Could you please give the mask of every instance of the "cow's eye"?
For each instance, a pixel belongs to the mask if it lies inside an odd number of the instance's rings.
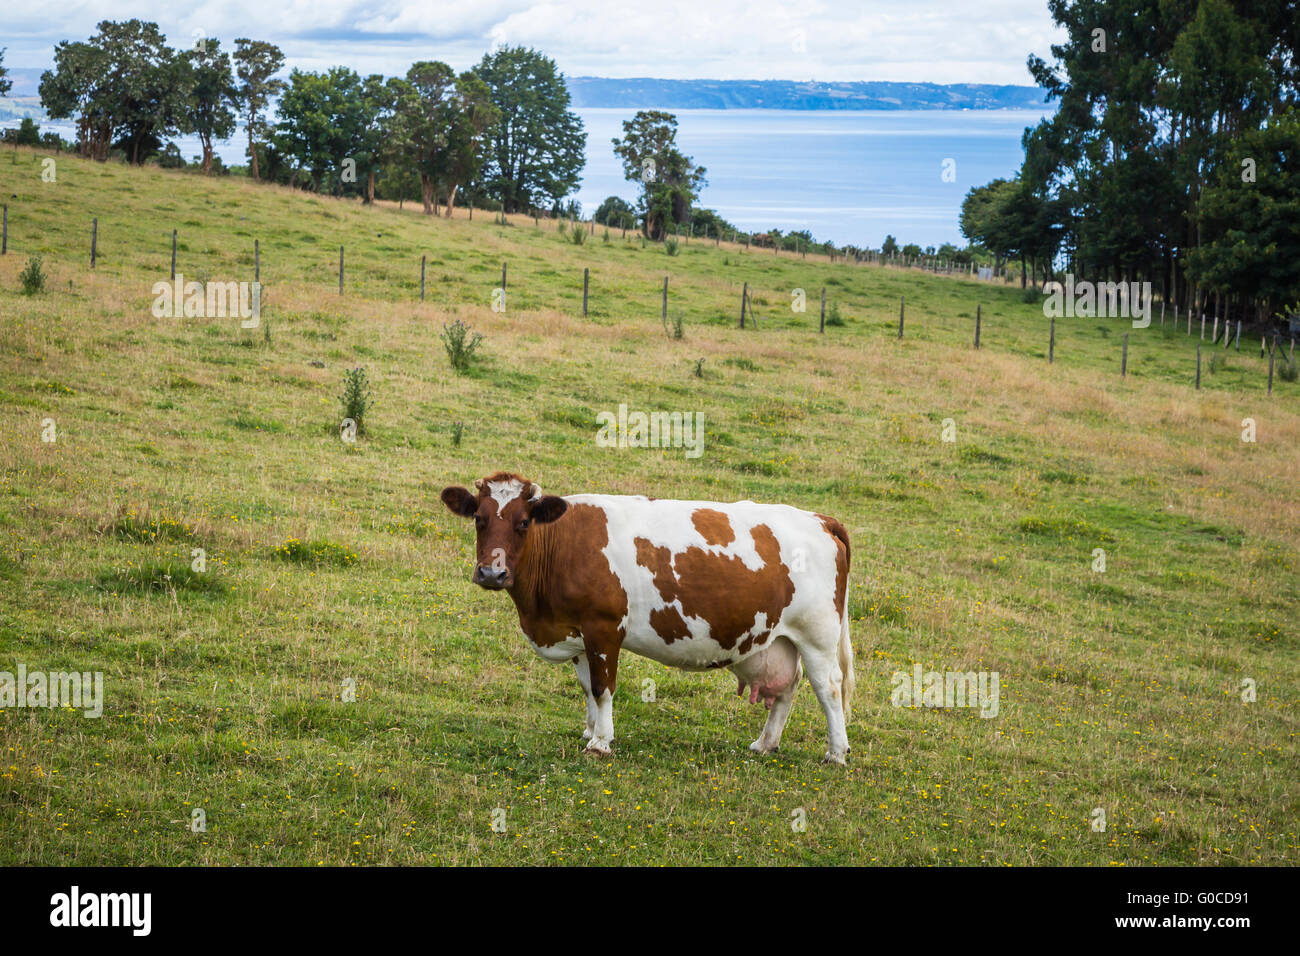
[[[519,521],[517,525],[517,531],[521,533],[525,532],[529,524],[529,519],[525,518]]]
[[[485,522],[484,518],[480,515],[476,514],[474,519],[476,528],[481,529],[485,526]]]

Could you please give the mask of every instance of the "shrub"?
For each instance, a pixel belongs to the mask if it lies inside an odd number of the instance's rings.
[[[671,338],[681,340],[684,336],[684,314],[680,311],[676,311],[670,321],[666,316],[662,320],[665,330],[665,334]]]
[[[363,367],[356,367],[344,373],[344,389],[341,399],[344,409],[344,417],[355,421],[358,436],[366,433],[364,422],[372,400],[368,377]]]
[[[316,567],[327,566],[347,567],[355,564],[359,558],[357,552],[328,540],[303,541],[295,537],[291,537],[281,544],[272,549],[275,556],[284,560]]]
[[[453,422],[451,429],[452,443],[453,447],[459,447],[461,443],[464,431],[464,425],[462,421]]]
[[[1300,365],[1294,360],[1288,361],[1284,359],[1278,374],[1283,381],[1290,382],[1296,382],[1300,376]]]
[[[678,240],[674,237],[666,237],[664,241],[664,247],[668,256],[675,256],[678,254],[679,244]]]
[[[458,319],[449,325],[444,324],[441,337],[453,369],[463,371],[468,369],[476,351],[483,338],[481,334],[470,330],[469,325]]]
[[[570,239],[573,244],[577,246],[582,246],[585,242],[587,238],[587,232],[579,223],[575,223],[570,232]]]
[[[840,312],[839,307],[837,302],[832,302],[827,314],[826,325],[831,326],[840,327],[845,325],[845,321]]]
[[[704,374],[703,367],[706,359],[701,357],[696,360],[694,368],[694,375],[699,378],[703,378]]]
[[[557,232],[563,235],[566,233],[567,227],[567,222],[562,218],[558,218],[556,228]]]
[[[25,268],[20,272],[19,277],[23,293],[30,296],[44,291],[46,278],[42,268],[43,258],[38,255],[29,258]]]
[[[607,226],[603,232],[602,240],[605,244],[610,242],[610,232]]]

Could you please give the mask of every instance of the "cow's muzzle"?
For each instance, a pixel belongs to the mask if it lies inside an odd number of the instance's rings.
[[[494,567],[490,565],[480,565],[476,567],[472,579],[474,583],[488,590],[499,590],[507,588],[513,583],[513,577],[508,569]]]

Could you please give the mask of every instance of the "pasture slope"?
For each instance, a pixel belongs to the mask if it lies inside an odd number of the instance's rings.
[[[1257,340],[1192,386],[1194,343],[1182,332],[1107,319],[1058,321],[1055,366],[1046,364],[1047,320],[1016,288],[695,242],[675,256],[616,234],[575,246],[546,222],[438,219],[237,182],[58,158],[56,183],[42,181],[39,151],[0,153],[0,194],[9,207],[9,247],[0,276],[0,670],[103,670],[104,716],[49,709],[0,710],[0,863],[237,864],[1296,864],[1298,807],[1300,388],[1279,380],[1268,398]],[[510,601],[469,584],[472,530],[441,508],[438,491],[500,468],[518,469],[555,494],[588,491],[785,502],[840,517],[854,537],[851,608],[858,677],[848,769],[823,766],[825,721],[805,686],[778,754],[761,758],[745,749],[763,722],[726,673],[682,674],[629,655],[621,663],[613,760],[581,755],[582,702],[571,669],[539,662],[520,637]],[[189,279],[249,280],[259,239],[269,338],[230,319],[154,319],[152,284],[168,277],[171,229],[179,230],[178,270]],[[594,415],[626,403],[633,409],[703,412],[706,451],[596,448]],[[919,663],[926,669],[999,672],[1000,712],[891,707],[892,676]],[[342,372],[359,364],[374,381],[368,437],[348,446],[338,436]],[[485,335],[479,364],[452,375],[437,332],[457,316]],[[44,256],[47,291],[24,297],[18,275],[31,253]],[[659,297],[664,274],[685,338],[664,335]],[[817,334],[815,301],[822,285],[845,322]],[[735,329],[742,282],[754,289],[759,329]],[[507,312],[489,308],[503,258],[509,261]],[[591,268],[591,315],[580,317],[582,268]],[[338,244],[347,245],[347,294],[337,294]],[[91,217],[98,217],[99,262],[87,268]],[[420,255],[429,256],[427,302],[417,302]],[[1130,331],[1129,377],[1119,377],[1119,341]],[[970,347],[976,305],[983,307],[983,349]],[[791,313],[792,289],[807,290],[809,312]],[[907,295],[906,336],[896,339],[899,295]],[[1241,441],[1244,418],[1255,419],[1258,442]],[[206,573],[189,569],[196,547],[207,552]]]

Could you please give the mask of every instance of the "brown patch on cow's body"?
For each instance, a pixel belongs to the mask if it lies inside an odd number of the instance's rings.
[[[735,540],[735,535],[727,515],[717,510],[705,508],[698,508],[692,514],[692,524],[709,545],[725,547]]]
[[[740,558],[691,547],[674,556],[667,548],[654,546],[647,538],[635,538],[637,563],[651,572],[655,586],[664,602],[678,601],[685,615],[705,620],[710,626],[710,637],[725,649],[746,652],[756,643],[763,643],[794,596],[794,585],[788,568],[780,561],[780,545],[769,527],[760,523],[751,532],[762,566],[757,570],[750,570]],[[663,628],[652,618],[651,625],[668,644],[682,635]],[[760,612],[765,615],[766,630],[758,635],[749,634]]]
[[[836,519],[822,514],[817,514],[826,530],[837,541],[836,568],[836,581],[834,598],[837,615],[843,617],[847,595],[847,583],[851,554],[848,534],[843,524]]]

